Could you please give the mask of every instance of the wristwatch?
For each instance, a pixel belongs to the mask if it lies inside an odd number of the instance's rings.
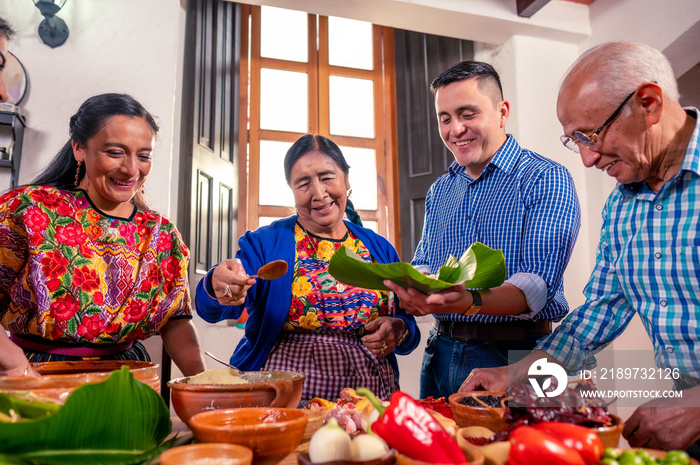
[[[473,300],[472,304],[462,315],[469,316],[474,315],[480,312],[482,307],[482,301],[481,296],[479,292],[475,290],[467,290],[472,294]]]

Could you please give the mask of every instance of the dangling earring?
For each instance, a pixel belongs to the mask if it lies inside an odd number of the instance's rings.
[[[351,188],[347,191],[346,196],[347,197],[349,198],[351,196],[352,192],[352,188]]]
[[[74,185],[76,188],[79,184],[79,179],[80,169],[82,162],[83,161],[78,161],[75,175]]]

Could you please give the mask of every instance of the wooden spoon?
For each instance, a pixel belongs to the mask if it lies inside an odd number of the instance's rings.
[[[281,277],[286,273],[288,269],[288,265],[286,261],[282,260],[275,260],[264,265],[260,267],[256,275],[249,276],[252,278],[259,278],[268,280],[272,280],[277,279]]]

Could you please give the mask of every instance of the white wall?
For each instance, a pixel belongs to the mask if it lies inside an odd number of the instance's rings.
[[[476,41],[478,57],[494,63],[503,76],[506,97],[512,102],[508,129],[523,145],[566,165],[573,175],[583,210],[582,227],[565,279],[566,295],[573,306],[581,303],[583,286],[591,272],[600,226],[600,210],[615,181],[597,171],[587,169],[558,142],[561,129],[555,117],[554,105],[561,76],[579,53],[593,45],[610,40],[638,40],[667,52],[680,75],[700,61],[697,37],[700,21],[700,3],[696,0],[676,0],[659,5],[658,0],[598,0],[591,6],[553,0],[530,19],[517,17],[514,0],[252,0],[244,3],[264,4],[370,21],[377,24]],[[162,127],[154,169],[146,186],[154,207],[174,219],[181,198],[178,194],[177,173],[179,150],[180,98],[184,13],[180,3],[172,0],[68,0],[60,15],[67,23],[71,32],[66,44],[53,50],[41,42],[36,32],[41,16],[30,0],[0,3],[0,12],[20,31],[11,48],[27,68],[31,88],[21,107],[28,123],[19,182],[28,182],[67,139],[67,121],[84,99],[100,92],[129,92],[160,118]],[[416,396],[421,350],[408,357],[401,357],[402,387]],[[637,325],[629,329],[616,344],[626,347],[646,348],[647,336]],[[224,340],[228,349],[234,346],[237,332],[229,328],[216,328],[204,342]],[[215,352],[225,357],[226,351],[218,341]],[[421,321],[422,330],[427,333],[430,319]]]
[[[27,121],[19,182],[28,183],[48,162],[68,138],[68,121],[85,99],[93,95],[106,92],[129,93],[143,104],[159,121],[161,128],[154,158],[154,169],[146,184],[148,198],[155,208],[174,219],[177,205],[177,161],[179,154],[179,84],[181,72],[181,31],[184,13],[178,2],[170,0],[68,0],[58,15],[67,22],[70,32],[66,43],[54,49],[42,43],[36,31],[42,17],[31,1],[0,2],[0,12],[18,32],[9,48],[25,66],[29,79],[29,89],[20,109]]]

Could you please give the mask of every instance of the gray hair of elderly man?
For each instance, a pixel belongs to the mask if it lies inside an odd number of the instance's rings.
[[[642,43],[624,42],[610,42],[599,45],[584,52],[571,66],[563,79],[561,88],[565,87],[570,81],[585,73],[595,80],[603,99],[603,103],[615,106],[637,87],[646,82],[656,82],[661,88],[666,99],[673,102],[678,102],[680,97],[677,83],[671,65],[666,57],[658,50]],[[630,112],[626,104],[624,112]]]
[[[9,40],[14,36],[15,32],[14,30],[6,20],[2,17],[0,17],[0,37],[4,37],[8,40]]]

